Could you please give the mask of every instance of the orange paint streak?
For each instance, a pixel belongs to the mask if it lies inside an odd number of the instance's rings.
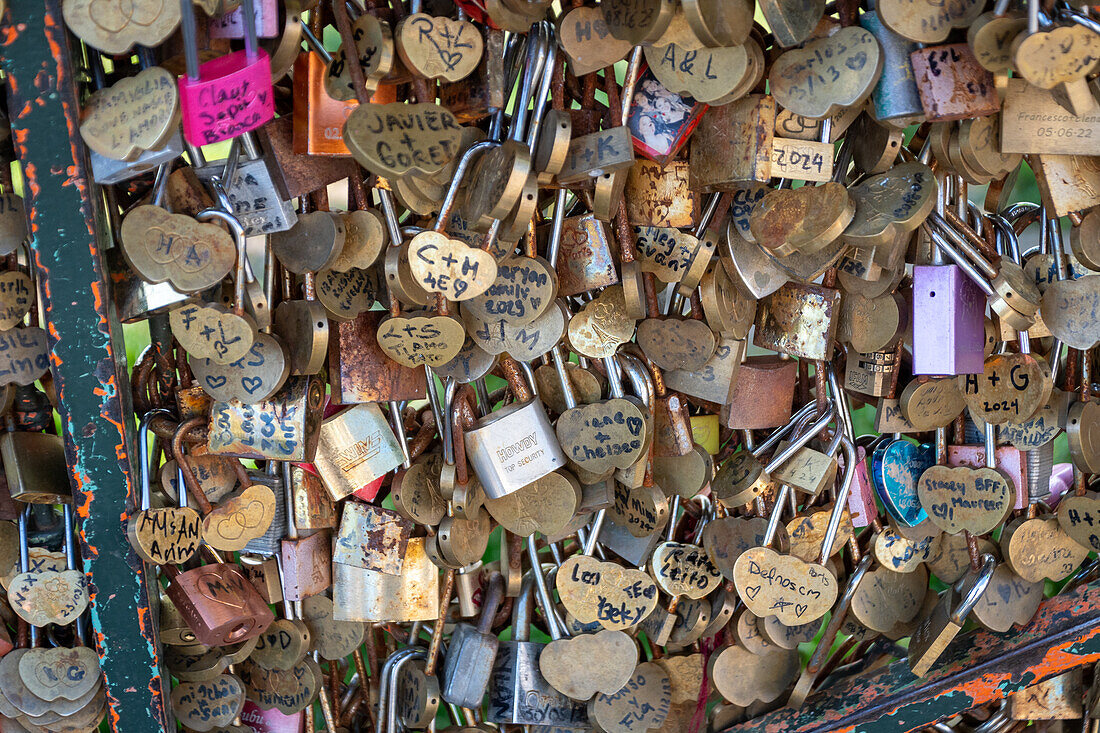
[[[14,26],[4,27],[0,27],[0,45],[7,46],[15,42],[18,38],[20,33],[25,30],[26,24],[21,23]]]

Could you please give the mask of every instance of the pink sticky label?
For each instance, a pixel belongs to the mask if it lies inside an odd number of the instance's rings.
[[[853,527],[867,527],[875,517],[879,516],[874,497],[874,491],[868,474],[865,449],[857,446],[857,456],[858,460],[848,498],[847,504]]]
[[[180,78],[180,96],[184,135],[190,143],[201,146],[232,138],[263,126],[274,117],[273,97],[269,56],[261,48],[250,63],[245,51],[241,50],[212,60],[200,66],[199,79],[193,80],[186,76]]]
[[[1003,471],[1014,483],[1016,496],[1013,509],[1023,509],[1027,507],[1027,491],[1026,464],[1024,456],[1016,447],[1004,446],[995,449],[995,467]],[[975,468],[985,467],[985,447],[980,445],[949,445],[947,458],[949,466],[965,466]]]
[[[255,733],[300,733],[301,729],[303,716],[302,712],[286,715],[276,709],[264,710],[246,699],[240,717],[242,723],[251,727]]]
[[[245,28],[243,16],[243,6],[223,15],[210,18],[208,28],[210,38],[219,38],[242,39],[245,35]],[[254,4],[254,22],[257,36],[264,38],[271,38],[280,35],[278,25],[278,9],[274,0],[258,0]]]

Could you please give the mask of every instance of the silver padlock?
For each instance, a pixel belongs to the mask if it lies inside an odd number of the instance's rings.
[[[476,427],[465,432],[464,439],[468,461],[476,473],[487,496],[496,499],[510,494],[566,465],[566,459],[561,449],[554,429],[534,388],[520,372],[519,363],[506,356],[501,365],[516,401],[479,419]]]

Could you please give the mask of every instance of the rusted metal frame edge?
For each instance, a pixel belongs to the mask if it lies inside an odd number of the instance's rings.
[[[126,541],[127,498],[131,485],[132,408],[120,322],[114,312],[100,257],[102,227],[97,226],[97,189],[90,178],[85,147],[79,135],[79,113],[71,52],[73,45],[62,18],[61,0],[10,0],[0,28],[0,62],[8,77],[8,101],[14,146],[23,170],[31,249],[39,277],[39,295],[51,349],[50,362],[57,393],[79,531],[79,544],[90,586],[90,614],[108,692],[108,722],[115,733],[166,731],[165,678],[161,669],[149,589],[156,590],[156,577],[147,574]]]
[[[1044,601],[1027,628],[1016,627],[1002,634],[982,630],[956,638],[945,652],[940,664],[928,678],[916,678],[909,670],[907,660],[901,660],[838,688],[831,688],[811,696],[801,710],[781,709],[726,729],[727,733],[902,733],[914,731],[981,704],[994,700],[1082,665],[1100,661],[1100,581],[1096,581],[1071,593]]]

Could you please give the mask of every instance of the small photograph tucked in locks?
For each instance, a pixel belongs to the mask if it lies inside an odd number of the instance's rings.
[[[632,135],[635,150],[646,157],[664,163],[681,149],[696,126],[707,105],[697,102],[694,98],[669,91],[658,81],[647,66],[640,74],[629,111],[627,123]]]

